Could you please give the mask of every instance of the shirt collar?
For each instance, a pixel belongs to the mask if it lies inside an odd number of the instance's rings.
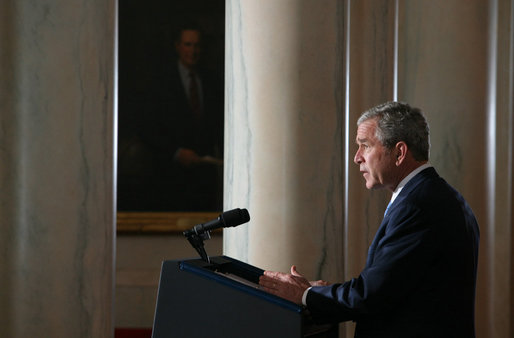
[[[427,168],[432,167],[432,165],[428,163],[426,163],[422,165],[415,169],[404,178],[398,185],[394,191],[391,198],[390,203],[391,204],[392,204],[403,188],[413,177],[422,171]]]
[[[182,83],[187,84],[189,83],[189,74],[190,72],[187,67],[184,66],[179,59],[178,64],[178,68]]]

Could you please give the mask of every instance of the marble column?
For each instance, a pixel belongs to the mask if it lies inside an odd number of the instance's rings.
[[[249,223],[224,232],[224,253],[265,269],[288,271],[292,264],[297,264],[299,270],[312,279],[338,280],[342,278],[342,239],[343,196],[342,177],[343,164],[342,65],[342,3],[331,1],[227,1],[226,94],[225,155],[225,210],[235,207],[248,208],[252,219]]]
[[[7,0],[0,3],[0,189],[0,337],[108,337],[113,335],[113,275],[114,227],[115,85],[115,47],[116,1],[52,1]]]

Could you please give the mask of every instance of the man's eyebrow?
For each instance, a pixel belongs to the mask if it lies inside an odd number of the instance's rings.
[[[368,142],[368,138],[356,138],[356,143],[364,143]]]

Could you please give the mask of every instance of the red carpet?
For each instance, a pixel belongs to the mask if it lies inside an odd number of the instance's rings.
[[[115,328],[115,338],[151,338],[152,332],[153,331],[149,328]]]

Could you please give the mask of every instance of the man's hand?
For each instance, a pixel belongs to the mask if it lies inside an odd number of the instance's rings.
[[[265,271],[263,275],[260,278],[259,283],[262,289],[265,291],[301,305],[303,295],[306,289],[312,286],[328,285],[328,283],[324,281],[320,281],[310,282],[296,271],[296,266],[292,265],[290,274],[270,271]]]
[[[174,159],[181,165],[185,167],[190,167],[196,165],[201,162],[201,160],[197,153],[190,149],[182,148],[180,148],[176,153]]]

